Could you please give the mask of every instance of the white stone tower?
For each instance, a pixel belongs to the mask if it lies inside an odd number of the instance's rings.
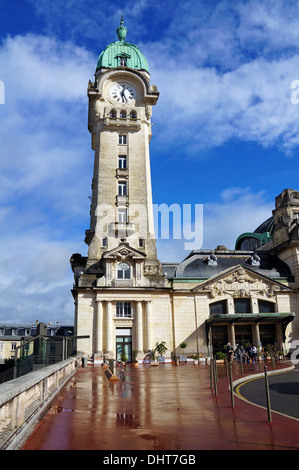
[[[75,301],[75,330],[78,335],[90,334],[91,340],[86,340],[84,348],[91,355],[100,354],[115,356],[115,348],[116,328],[129,325],[135,348],[139,351],[146,349],[144,344],[146,334],[144,326],[149,320],[149,306],[144,303],[139,305],[135,299],[140,296],[143,289],[164,287],[167,282],[162,273],[161,264],[157,258],[153,216],[149,145],[151,137],[151,122],[152,106],[156,104],[159,96],[156,86],[150,84],[150,75],[147,61],[137,46],[125,41],[127,30],[122,19],[117,31],[119,40],[108,45],[99,57],[93,82],[89,81],[88,90],[89,105],[88,128],[91,134],[94,153],[94,168],[92,182],[92,196],[90,214],[90,227],[86,232],[85,240],[88,246],[88,258],[76,254],[72,256],[71,263],[75,276],[73,294]],[[120,322],[121,312],[129,318],[133,318],[131,322]],[[139,289],[137,293],[128,296],[128,289]],[[86,298],[89,304],[87,309]]]

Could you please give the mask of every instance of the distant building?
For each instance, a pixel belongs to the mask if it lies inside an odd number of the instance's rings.
[[[18,346],[20,346],[22,339],[29,339],[38,335],[39,333],[39,322],[29,323],[8,323],[0,322],[0,363],[3,363],[7,359],[13,359],[15,356],[15,351]],[[72,336],[74,331],[74,325],[66,325],[58,323],[53,323],[49,322],[46,326],[44,333],[50,336]]]

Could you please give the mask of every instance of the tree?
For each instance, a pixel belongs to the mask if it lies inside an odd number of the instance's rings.
[[[163,341],[159,343],[157,342],[154,349],[153,349],[152,353],[154,361],[155,361],[156,356],[158,352],[159,357],[160,356],[163,356],[167,350],[166,343]]]

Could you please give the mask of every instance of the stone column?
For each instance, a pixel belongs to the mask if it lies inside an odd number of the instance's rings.
[[[255,324],[252,324],[253,342],[257,349],[259,350],[260,346],[260,338],[259,325],[258,323],[254,323]]]
[[[113,358],[114,354],[114,329],[113,318],[112,307],[112,303],[113,302],[109,301],[106,304],[106,349],[105,354],[109,356],[107,357]]]
[[[95,338],[94,346],[95,348],[95,355],[99,356],[102,354],[103,348],[103,302],[101,301],[96,301],[95,318],[94,332]]]
[[[147,350],[151,350],[153,348],[152,341],[152,318],[151,305],[151,301],[147,301],[145,304],[146,318],[146,343]]]
[[[228,339],[232,346],[235,351],[236,348],[235,331],[234,325],[233,323],[228,325]]]
[[[138,352],[138,354],[143,353],[143,328],[142,309],[142,302],[137,300],[136,305],[136,318],[137,322],[136,329],[136,337],[137,341],[136,348]]]

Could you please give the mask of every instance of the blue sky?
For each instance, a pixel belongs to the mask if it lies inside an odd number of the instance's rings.
[[[81,0],[1,0],[0,31],[0,79],[5,87],[5,103],[0,105],[0,140],[1,144],[0,171],[0,321],[73,321],[72,278],[69,260],[72,253],[88,254],[83,235],[89,226],[89,215],[93,158],[87,126],[87,82],[93,78],[98,56],[108,43],[115,41],[122,10],[128,31],[127,40],[141,48],[149,63],[152,83],[156,84],[161,95],[152,115],[153,135],[150,146],[154,204],[204,204],[203,247],[213,249],[222,243],[232,250],[239,233],[253,230],[272,214],[276,196],[285,188],[298,189],[299,106],[291,102],[291,83],[299,78],[299,3],[291,0],[237,1],[188,0],[183,2],[146,0],[88,2]],[[158,240],[158,256],[161,261],[181,261],[186,255],[183,240]]]

